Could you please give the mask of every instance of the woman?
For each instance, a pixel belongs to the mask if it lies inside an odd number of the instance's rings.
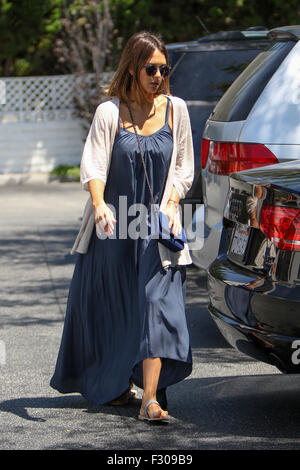
[[[124,50],[115,76],[108,91],[109,100],[98,106],[84,148],[81,164],[81,182],[90,195],[85,208],[82,224],[71,253],[78,253],[69,293],[63,335],[55,371],[50,385],[63,393],[78,392],[96,404],[119,403],[118,397],[129,399],[132,382],[143,389],[139,420],[168,420],[168,414],[157,401],[156,392],[188,377],[192,369],[191,351],[185,313],[185,264],[191,263],[187,245],[182,251],[174,253],[150,236],[136,237],[124,236],[124,216],[129,229],[134,219],[130,211],[135,204],[143,204],[150,213],[151,200],[135,132],[137,131],[155,203],[169,216],[170,226],[174,234],[179,233],[181,227],[178,212],[178,204],[192,184],[194,168],[193,149],[189,117],[184,101],[169,95],[169,71],[167,51],[160,38],[144,31],[131,37]],[[128,203],[124,210],[124,199]]]

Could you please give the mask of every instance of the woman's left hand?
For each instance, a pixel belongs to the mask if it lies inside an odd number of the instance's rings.
[[[178,215],[178,209],[177,204],[172,203],[168,203],[166,207],[162,212],[166,214],[169,218],[169,228],[173,227],[172,228],[172,232],[174,236],[176,236],[180,234],[182,226]]]

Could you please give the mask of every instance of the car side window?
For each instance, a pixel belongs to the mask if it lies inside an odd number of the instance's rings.
[[[171,93],[186,100],[199,100],[213,102],[218,101],[231,84],[236,78],[248,65],[254,58],[258,54],[258,50],[219,50],[217,51],[185,52],[180,58],[171,55],[171,60],[175,64],[174,71],[170,78]]]
[[[237,79],[232,85],[228,91],[217,104],[210,117],[211,120],[218,121],[228,122],[245,120],[262,91],[277,69],[287,55],[296,43],[293,41],[275,43],[272,47],[265,51],[260,53]]]

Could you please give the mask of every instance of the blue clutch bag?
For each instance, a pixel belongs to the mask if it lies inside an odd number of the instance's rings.
[[[172,228],[173,227],[169,228],[169,217],[165,214],[159,210],[158,214],[159,222],[158,227],[159,231],[158,236],[158,242],[162,244],[175,253],[184,249],[184,243],[187,243],[187,241],[184,229],[182,227],[180,235],[175,236],[172,232]]]

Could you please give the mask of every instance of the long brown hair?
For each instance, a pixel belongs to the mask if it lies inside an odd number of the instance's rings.
[[[107,92],[109,97],[117,96],[122,101],[127,101],[129,92],[132,86],[135,88],[139,97],[143,98],[144,94],[139,81],[139,75],[143,66],[156,49],[163,53],[166,59],[167,64],[169,63],[167,50],[160,36],[151,33],[146,31],[140,31],[142,32],[135,33],[128,41],[122,53],[118,67],[114,77]],[[169,77],[165,77],[162,81],[160,86],[155,95],[163,94],[170,94],[169,83]],[[132,68],[133,74],[129,73],[129,68]]]

